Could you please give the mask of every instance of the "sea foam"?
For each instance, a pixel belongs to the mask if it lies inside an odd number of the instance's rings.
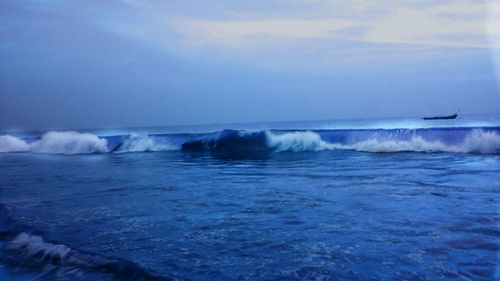
[[[39,261],[49,261],[56,260],[60,261],[65,259],[67,257],[71,250],[70,248],[64,245],[54,244],[44,241],[41,237],[32,235],[23,232],[19,234],[8,244],[6,249],[10,251],[14,251],[18,253],[25,258],[36,259]]]
[[[0,152],[28,152],[54,154],[76,154],[99,153],[104,153],[108,152],[107,140],[88,133],[81,133],[69,131],[67,132],[50,132],[46,133],[39,139],[29,143],[24,140],[8,135],[0,136]]]
[[[30,150],[30,146],[23,140],[20,139],[9,135],[3,135],[1,136],[0,137],[0,152],[25,152]]]
[[[87,133],[81,133],[69,131],[70,132],[49,132],[43,135],[41,139],[35,142],[30,145],[30,151],[38,153],[69,154],[103,153],[108,152],[107,140],[100,138],[95,135]]]
[[[310,151],[330,150],[337,149],[341,149],[342,145],[327,142],[323,140],[319,134],[311,131],[291,132],[290,133],[276,134],[269,132],[266,132],[267,142],[268,146],[275,150],[277,152],[291,151],[295,152]]]
[[[158,138],[150,136],[144,135],[131,134],[119,147],[115,152],[152,152],[174,150],[178,150],[179,148],[164,141],[162,141]]]
[[[90,133],[66,132],[48,132],[38,139],[30,142],[13,136],[7,135],[0,136],[0,152],[25,152],[55,154],[87,154],[92,153],[165,151],[174,150],[205,150],[217,153],[223,152],[227,154],[235,153],[290,152],[316,151],[327,150],[350,150],[379,153],[400,152],[440,152],[461,153],[500,154],[500,136],[497,130],[472,129],[468,131],[450,129],[446,131],[421,130],[419,131],[402,129],[397,131],[383,130],[376,130],[352,131],[346,130],[339,132],[332,131],[326,132],[304,131],[263,131],[251,132],[227,130],[213,134],[184,136],[184,141],[177,139],[174,143],[172,135],[131,135],[108,137],[99,137]],[[332,132],[342,137],[337,139],[330,136]],[[177,142],[182,144],[172,145]]]
[[[496,154],[500,153],[500,136],[495,132],[484,131],[477,129],[470,132],[461,143],[452,145],[436,140],[428,140],[421,136],[415,135],[408,139],[395,139],[379,136],[375,133],[368,139],[350,143],[337,143],[324,141],[319,134],[311,131],[297,132],[293,132],[278,134],[267,132],[268,145],[277,152],[290,151],[296,152],[307,151],[332,150],[350,150],[379,153],[383,152],[387,153],[392,152],[440,152],[463,153]]]
[[[106,273],[111,274],[119,279],[134,280],[156,280],[161,281],[174,279],[167,276],[161,276],[152,271],[147,270],[141,266],[130,261],[110,258],[103,256],[78,251],[62,244],[57,244],[45,241],[42,237],[22,232],[6,245],[5,249],[9,256],[9,260],[12,264],[18,262],[24,265],[30,265],[34,266],[39,265],[46,266],[40,277],[47,275],[48,279],[52,280],[53,278],[49,271],[61,269],[60,273],[55,273],[56,276],[65,275],[63,271],[65,267],[70,267],[76,270],[84,270],[78,271],[80,275],[89,271]],[[85,278],[85,280],[94,280],[89,278]]]

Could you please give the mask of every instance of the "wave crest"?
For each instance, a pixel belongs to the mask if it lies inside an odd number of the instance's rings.
[[[341,145],[330,143],[323,140],[319,134],[309,131],[304,131],[302,132],[295,132],[279,134],[274,134],[270,132],[266,132],[267,142],[268,146],[278,152],[290,151],[297,152],[308,151],[331,150],[342,147]]]
[[[0,136],[0,152],[25,152],[59,154],[80,154],[95,153],[165,151],[169,150],[198,151],[208,151],[215,154],[230,157],[252,157],[256,155],[265,156],[274,152],[292,152],[334,150],[351,150],[367,152],[441,152],[491,154],[500,154],[500,137],[498,128],[484,130],[478,128],[469,130],[442,130],[399,130],[395,132],[390,130],[372,130],[314,131],[259,131],[255,132],[228,130],[208,134],[160,135],[133,135],[99,137],[90,133],[67,132],[48,132],[39,139],[30,142],[22,139],[7,135]]]
[[[114,275],[117,279],[138,280],[173,280],[167,276],[162,276],[146,269],[140,265],[129,261],[116,258],[110,258],[103,256],[86,253],[73,249],[61,244],[55,244],[45,241],[42,237],[22,232],[6,245],[9,261],[12,263],[18,262],[23,264],[38,265],[44,266],[50,265],[41,276],[47,274],[48,279],[53,279],[48,269],[63,269],[63,267],[71,267],[84,270],[79,272],[80,276],[87,271],[107,273]],[[65,272],[63,271],[55,275],[69,278],[72,276],[65,276]],[[89,278],[83,280],[92,280],[96,277],[90,274]]]
[[[0,152],[25,152],[30,150],[30,146],[24,141],[18,138],[8,135],[2,135],[4,136],[0,136]]]
[[[7,250],[11,251],[15,251],[25,258],[36,259],[41,262],[48,261],[63,260],[70,253],[71,249],[64,245],[52,244],[44,241],[41,237],[37,236],[30,235],[26,233],[22,232],[15,237],[7,246]]]
[[[266,133],[268,141],[268,145],[277,152],[291,151],[295,152],[308,151],[333,150],[352,150],[364,152],[384,153],[395,152],[440,152],[463,153],[500,154],[500,135],[494,132],[478,130],[472,130],[465,138],[462,143],[454,145],[446,144],[440,141],[436,141],[426,140],[424,137],[416,135],[407,140],[396,140],[375,135],[368,139],[352,143],[337,143],[324,141],[319,134],[311,131],[285,133],[281,134]]]
[[[43,135],[41,139],[32,143],[30,151],[38,153],[68,154],[104,153],[108,152],[107,140],[99,138],[95,135],[87,133],[81,133],[69,131],[70,132],[49,132]]]
[[[107,140],[92,134],[67,131],[69,132],[50,132],[46,133],[39,139],[31,143],[28,143],[24,140],[8,135],[0,136],[0,152],[28,152],[54,154],[76,154],[99,153],[104,153],[108,152],[108,147]]]
[[[469,153],[474,152],[472,153],[491,154],[500,154],[500,136],[494,132],[487,132],[480,130],[473,130],[466,138],[462,146],[462,150],[461,152],[465,153]]]
[[[414,136],[409,140],[400,141],[396,140],[384,140],[372,139],[360,142],[355,144],[342,146],[345,149],[350,149],[358,151],[371,152],[400,152],[404,151],[413,152],[441,152],[464,153],[496,154],[500,153],[500,136],[493,132],[487,132],[480,130],[474,130],[467,135],[461,144],[453,145],[449,145],[439,141],[429,141],[420,136]]]
[[[164,142],[157,138],[150,136],[144,135],[140,135],[132,134],[116,149],[113,151],[120,152],[152,152],[174,150],[178,150],[178,148],[168,143]]]

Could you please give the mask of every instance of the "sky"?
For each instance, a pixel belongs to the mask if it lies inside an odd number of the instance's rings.
[[[64,129],[230,123],[330,119],[403,117],[451,114],[458,110],[463,114],[500,114],[500,1],[460,0],[413,1],[391,0],[369,1],[320,0],[218,1],[186,0],[156,1],[83,1],[1,0],[0,5],[0,129]]]

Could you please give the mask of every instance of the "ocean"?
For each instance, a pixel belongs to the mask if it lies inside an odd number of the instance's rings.
[[[500,280],[500,116],[460,116],[455,120],[424,121],[418,118],[291,122],[272,123],[33,132],[12,131],[0,133],[0,280],[356,280]]]

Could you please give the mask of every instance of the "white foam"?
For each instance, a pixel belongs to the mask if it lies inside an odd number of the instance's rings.
[[[408,140],[398,140],[383,138],[374,135],[371,139],[349,144],[332,143],[322,140],[319,134],[310,131],[275,134],[268,132],[266,134],[269,147],[273,148],[276,152],[291,151],[297,152],[304,151],[335,150],[353,150],[367,152],[400,152],[404,151],[421,152],[437,152],[470,153],[493,154],[500,153],[500,135],[494,132],[489,132],[477,129],[468,134],[461,144],[453,145],[449,145],[439,141],[429,141],[420,136],[414,136]]]
[[[8,135],[0,136],[0,152],[28,152],[58,154],[74,154],[97,153],[104,153],[108,152],[108,148],[106,139],[102,139],[93,134],[73,132],[69,131],[70,132],[49,132],[43,135],[39,140],[29,143],[21,139]]]
[[[26,142],[18,138],[8,135],[3,135],[1,136],[0,137],[0,152],[24,152],[29,151],[30,147]]]
[[[472,152],[485,154],[496,153],[500,153],[500,136],[494,132],[487,132],[480,130],[473,130],[467,137],[464,141],[463,145],[461,147],[461,152],[466,153]]]
[[[477,129],[470,132],[461,143],[453,145],[447,144],[440,141],[430,141],[419,135],[415,135],[406,140],[401,140],[396,136],[389,136],[382,134],[374,133],[370,138],[353,143],[333,143],[323,140],[319,134],[309,131],[278,133],[266,132],[267,145],[276,152],[291,151],[296,152],[344,149],[368,152],[399,152],[403,151],[426,152],[480,153],[485,154],[500,154],[500,136],[496,132]],[[31,143],[9,135],[0,136],[0,152],[25,152],[61,154],[109,153],[107,140],[89,133],[67,132],[48,132],[40,139]],[[170,144],[164,139],[143,135],[131,135],[121,146],[117,152],[133,152],[179,150],[178,146]]]
[[[52,154],[77,154],[100,153],[105,153],[109,152],[108,143],[105,138],[101,138],[92,134],[69,131],[67,132],[49,132],[44,134],[40,139],[30,143],[16,137],[8,135],[0,136],[0,152],[26,152]],[[178,150],[179,148],[164,141],[160,142],[156,138],[145,135],[137,135],[133,134],[126,139],[117,152],[136,152],[155,151]]]
[[[24,256],[28,258],[36,258],[42,260],[57,258],[61,260],[68,256],[71,250],[71,249],[64,245],[61,245],[49,243],[43,240],[41,237],[27,234],[23,232],[17,235],[7,246],[7,250],[19,252]]]
[[[429,141],[419,136],[413,136],[409,141],[381,140],[373,139],[346,146],[347,149],[351,149],[359,151],[374,152],[399,152],[403,151],[426,152],[441,152],[464,153],[470,153],[491,154],[500,153],[500,136],[494,132],[487,132],[480,130],[473,130],[464,140],[461,144],[453,145],[448,145],[438,141]]]
[[[350,149],[358,151],[373,152],[400,152],[404,151],[425,152],[455,152],[450,147],[440,142],[436,142],[428,141],[419,136],[415,136],[408,140],[403,141],[393,140],[384,140],[372,139],[349,145],[344,146],[345,149]]]
[[[328,149],[330,150],[333,149],[342,148],[342,145],[330,143],[322,140],[319,134],[309,131],[305,131],[303,132],[294,132],[279,134],[274,134],[270,132],[266,132],[267,142],[268,146],[272,148],[277,152],[290,151],[298,152],[305,151],[316,151]]]
[[[116,152],[145,152],[149,151],[152,152],[157,151],[178,150],[179,148],[170,144],[165,143],[161,143],[153,137],[148,136],[144,135],[137,135],[133,134],[127,139],[125,141]]]
[[[108,152],[108,148],[106,139],[102,139],[92,134],[86,133],[82,133],[67,131],[69,132],[49,132],[43,135],[41,139],[31,144],[30,152],[42,153],[65,154],[75,154],[98,153],[103,153]]]

